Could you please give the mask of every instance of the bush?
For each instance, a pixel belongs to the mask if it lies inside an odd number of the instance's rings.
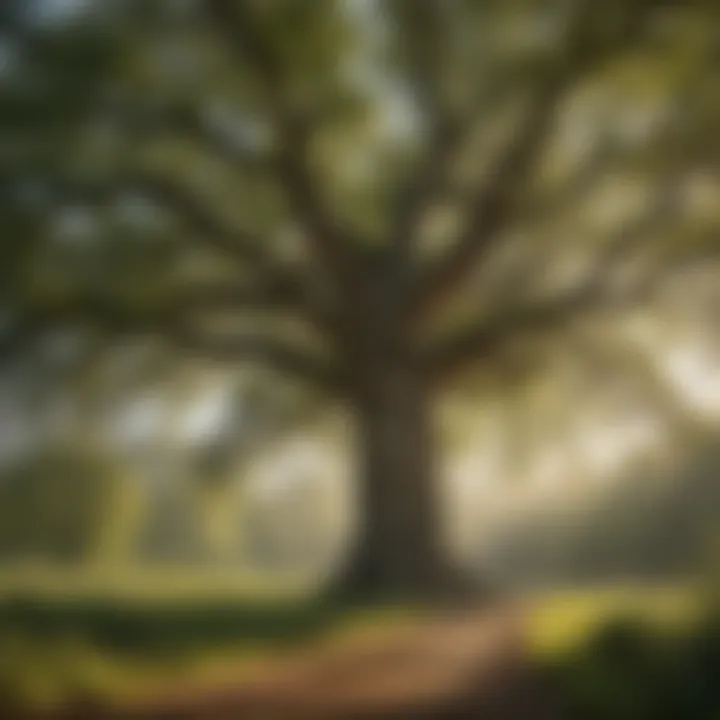
[[[561,693],[568,698],[573,711],[572,716],[596,720],[706,720],[720,716],[720,685],[716,682],[720,674],[720,623],[710,619],[694,632],[681,636],[664,636],[637,622],[622,620],[607,625],[583,648],[564,660],[554,670]]]

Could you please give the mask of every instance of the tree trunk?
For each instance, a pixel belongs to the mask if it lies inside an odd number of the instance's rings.
[[[434,600],[451,596],[455,599],[473,589],[473,584],[454,565],[445,545],[442,524],[443,510],[435,463],[435,446],[431,415],[432,396],[422,379],[407,371],[396,372],[386,366],[367,386],[357,403],[359,467],[358,488],[358,506],[359,514],[357,534],[337,587],[341,595],[352,600]]]

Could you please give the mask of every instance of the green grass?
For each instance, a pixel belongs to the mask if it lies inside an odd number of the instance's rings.
[[[542,659],[556,658],[586,644],[593,635],[609,624],[619,621],[635,622],[653,628],[662,633],[684,632],[691,628],[702,616],[705,606],[705,597],[702,591],[690,585],[658,586],[628,585],[550,593],[532,599],[530,603],[530,638],[531,650],[536,657]]]
[[[127,604],[152,603],[164,604],[177,601],[237,600],[262,602],[297,597],[306,593],[307,581],[288,573],[278,573],[244,570],[232,573],[227,570],[162,567],[140,567],[116,565],[92,566],[60,566],[24,564],[0,568],[0,599],[24,594],[35,598],[108,600]]]

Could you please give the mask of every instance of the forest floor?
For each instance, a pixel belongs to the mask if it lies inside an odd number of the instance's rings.
[[[505,603],[472,611],[427,615],[416,613],[376,617],[373,623],[355,617],[349,628],[305,640],[250,658],[235,658],[208,675],[169,675],[163,681],[156,678],[141,692],[116,692],[112,698],[89,694],[95,701],[79,701],[31,719],[68,720],[305,720],[461,718],[550,720],[576,717],[568,713],[562,692],[545,669],[544,659],[585,642],[595,629],[617,613],[651,619],[666,627],[683,622],[694,613],[688,592],[616,590],[559,594],[555,597],[533,598],[522,604]],[[30,716],[5,713],[0,714],[6,720],[29,720]]]
[[[494,718],[539,720],[564,717],[549,688],[529,662],[522,611],[517,608],[503,607],[449,616],[420,618],[380,634],[358,635],[324,648],[301,649],[258,667],[239,682],[230,682],[225,685],[170,687],[138,700],[120,704],[108,711],[86,705],[62,713],[62,718],[77,720],[116,718],[192,720],[224,720],[237,717],[246,720],[311,720],[357,718]]]

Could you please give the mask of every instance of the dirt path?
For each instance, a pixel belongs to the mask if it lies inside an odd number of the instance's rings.
[[[110,713],[98,713],[86,707],[64,717],[80,720],[108,719],[159,720],[326,720],[401,718],[480,718],[512,720],[554,720],[562,716],[550,702],[543,684],[527,664],[521,613],[505,609],[424,620],[380,637],[361,638],[322,650],[308,651],[277,661],[238,683],[223,687],[174,689]]]

